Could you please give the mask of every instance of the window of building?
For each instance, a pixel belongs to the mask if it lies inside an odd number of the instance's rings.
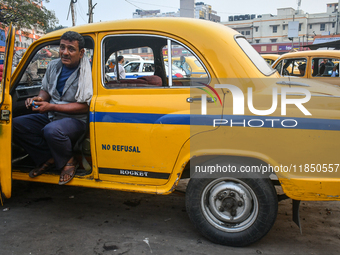
[[[269,40],[273,43],[277,42],[277,39],[271,39]]]
[[[325,31],[325,24],[323,23],[324,24],[320,24],[320,31]]]
[[[283,25],[283,30],[287,29],[286,28],[286,25]]]
[[[276,25],[277,26],[273,26],[273,33],[277,33],[277,30],[278,26]]]
[[[255,43],[260,43],[260,40],[255,40]]]
[[[310,24],[309,28],[312,29],[312,25]]]
[[[250,35],[250,31],[246,31],[246,35]]]
[[[241,34],[244,35],[244,31],[241,31]]]
[[[130,50],[128,49],[124,50],[123,51],[124,54],[129,54],[130,52]]]
[[[332,23],[332,28],[335,28],[335,22]]]
[[[255,32],[258,32],[258,27],[255,27]]]
[[[145,48],[145,47],[141,49],[142,54],[143,53],[147,53],[148,52],[148,48]]]
[[[302,27],[302,23],[299,23],[299,31],[301,31]]]
[[[277,50],[277,45],[273,45],[271,48],[271,51],[276,52]]]

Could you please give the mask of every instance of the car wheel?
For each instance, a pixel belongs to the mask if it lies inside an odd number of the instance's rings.
[[[189,182],[186,193],[186,206],[189,217],[199,231],[212,242],[224,245],[235,246],[245,246],[260,240],[270,230],[276,219],[278,204],[276,192],[270,180],[262,178],[246,179],[227,178],[209,179],[192,178]]]

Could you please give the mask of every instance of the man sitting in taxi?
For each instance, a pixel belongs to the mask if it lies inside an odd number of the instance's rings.
[[[48,64],[46,72],[42,82],[42,87],[38,95],[32,98],[28,98],[25,102],[26,108],[31,108],[35,114],[23,115],[13,119],[13,140],[22,146],[35,162],[37,166],[28,175],[33,178],[40,175],[54,167],[61,171],[59,185],[65,184],[72,180],[79,165],[73,154],[72,150],[75,143],[86,130],[89,105],[93,94],[92,85],[91,67],[88,58],[84,57],[85,48],[84,50],[85,43],[84,38],[79,34],[72,31],[68,31],[61,36],[59,52],[60,58],[53,60]]]
[[[298,66],[299,71],[301,76],[304,76],[305,74],[306,64],[302,64]]]

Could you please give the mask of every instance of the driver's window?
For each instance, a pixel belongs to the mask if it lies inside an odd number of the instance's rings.
[[[297,59],[285,59],[283,62],[282,75],[285,76],[298,76],[302,77],[306,75],[307,59],[305,58],[301,58]]]
[[[34,55],[25,69],[24,73],[20,80],[19,85],[25,84],[30,86],[35,85],[41,84],[42,80],[44,76],[48,65],[51,61],[59,58],[59,42],[54,42],[53,44],[47,45],[39,49]],[[85,54],[92,62],[93,52],[93,47],[91,48],[85,48]]]
[[[35,83],[40,83],[45,74],[48,63],[53,60],[59,58],[59,45],[49,45],[40,49],[34,56],[27,67],[26,68],[24,73],[20,81],[20,84],[25,84],[32,85]]]

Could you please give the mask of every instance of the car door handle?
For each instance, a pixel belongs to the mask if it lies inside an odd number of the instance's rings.
[[[200,97],[190,97],[185,100],[189,103],[193,103],[195,101],[200,101],[203,99]],[[216,99],[216,98],[207,97],[207,101],[208,103],[212,103],[217,100]]]
[[[138,76],[138,74],[134,74],[133,76]]]

